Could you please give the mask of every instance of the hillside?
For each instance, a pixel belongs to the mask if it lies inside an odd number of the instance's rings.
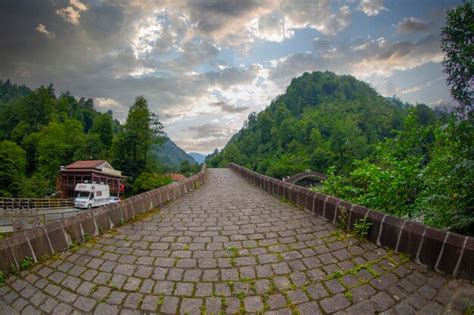
[[[206,157],[207,156],[199,153],[193,152],[187,154],[192,157],[196,162],[196,163],[200,164],[203,163]]]
[[[170,138],[166,137],[164,144],[161,146],[156,146],[156,145],[152,147],[152,152],[165,167],[171,169],[175,170],[179,170],[180,166],[183,161],[187,161],[191,164],[196,164],[195,160],[182,149],[175,144]]]
[[[264,110],[257,114],[251,114],[241,130],[233,136],[222,152],[208,156],[207,161],[210,166],[224,166],[232,161],[271,176],[279,178],[297,173],[307,169],[324,172],[331,166],[335,166],[338,172],[347,173],[352,169],[352,161],[367,157],[374,149],[376,144],[385,138],[390,138],[394,136],[393,130],[399,130],[408,111],[409,106],[393,99],[384,98],[366,83],[347,75],[339,76],[330,72],[304,73],[301,77],[293,79],[284,94],[279,96]],[[420,105],[416,109],[422,115],[433,116],[434,112],[426,106]]]

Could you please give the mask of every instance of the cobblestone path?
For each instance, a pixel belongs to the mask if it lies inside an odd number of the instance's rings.
[[[206,314],[230,313],[313,314],[338,312],[352,314],[369,314],[379,312],[409,314],[463,313],[468,306],[474,307],[474,295],[473,284],[438,275],[383,249],[347,236],[325,221],[290,205],[248,184],[228,169],[209,169],[207,184],[198,190],[133,223],[118,228],[79,247],[60,254],[54,258],[36,265],[30,270],[7,280],[7,284],[0,288],[0,314],[68,313],[123,314],[144,312]]]

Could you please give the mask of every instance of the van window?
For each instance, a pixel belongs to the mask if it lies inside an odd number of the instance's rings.
[[[78,198],[88,198],[89,196],[89,192],[83,191],[76,191],[75,197]]]
[[[102,195],[102,191],[97,191],[96,194],[97,197],[101,197]]]
[[[90,197],[88,198],[92,200],[93,198],[94,200],[94,193],[91,193]]]

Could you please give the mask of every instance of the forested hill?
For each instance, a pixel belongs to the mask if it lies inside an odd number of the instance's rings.
[[[390,99],[384,98],[366,83],[347,75],[339,76],[330,72],[304,73],[301,77],[293,79],[284,94],[279,96],[263,111],[257,114],[251,114],[241,130],[234,136],[220,153],[216,152],[208,157],[207,161],[210,166],[224,166],[231,162],[235,162],[270,176],[280,178],[300,172],[307,169],[324,172],[331,166],[335,166],[339,172],[346,173],[352,169],[352,161],[367,157],[373,150],[375,145],[385,138],[395,136],[393,131],[402,128],[405,117],[411,107],[394,98]],[[414,109],[421,125],[435,123],[437,114],[425,105],[418,105]]]
[[[196,163],[193,158],[189,155],[182,149],[173,142],[170,138],[167,137],[162,145],[156,145],[152,146],[152,152],[159,160],[163,165],[170,169],[179,170],[181,166],[182,162],[186,161],[190,164],[194,164]]]

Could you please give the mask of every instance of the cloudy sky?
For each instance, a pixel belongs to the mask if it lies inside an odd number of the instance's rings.
[[[159,115],[169,136],[185,150],[206,153],[224,146],[234,132],[238,130],[250,112],[263,110],[277,94],[282,94],[292,78],[308,71],[327,70],[342,74],[350,74],[371,84],[384,96],[396,95],[405,101],[426,103],[431,106],[451,103],[441,64],[443,56],[440,46],[440,32],[447,11],[461,1],[422,0],[182,0],[0,0],[0,79],[6,79],[35,88],[53,82],[57,92],[69,90],[73,95],[93,98],[99,111],[113,110],[115,118],[123,121],[136,95],[144,95],[153,111]]]

